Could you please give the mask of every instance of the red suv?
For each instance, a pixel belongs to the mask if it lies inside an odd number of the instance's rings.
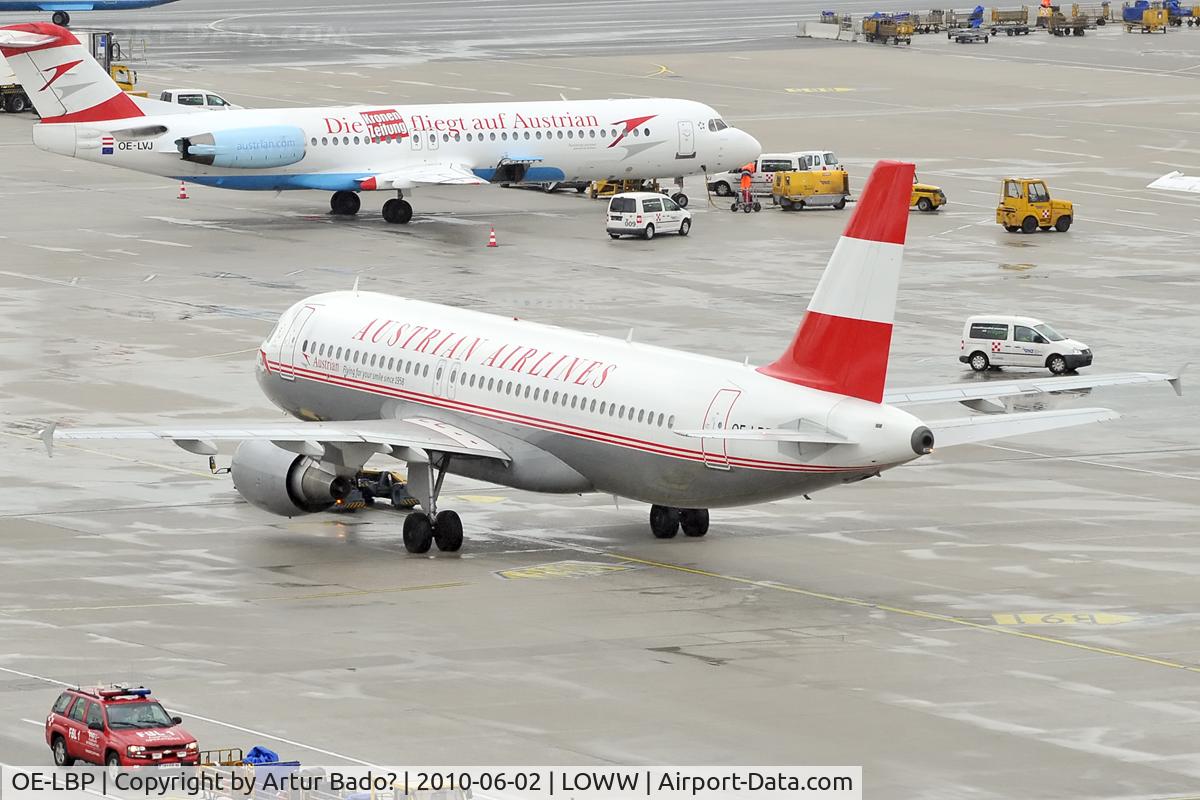
[[[66,690],[59,696],[46,720],[45,735],[56,765],[70,767],[76,760],[110,766],[129,766],[171,764],[196,765],[200,755],[196,739],[182,728],[180,718],[170,716],[162,706],[151,697],[149,689],[115,686],[103,688],[78,688]]]

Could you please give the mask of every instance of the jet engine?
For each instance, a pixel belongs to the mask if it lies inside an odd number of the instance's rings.
[[[252,505],[278,515],[290,517],[323,511],[348,495],[352,487],[350,479],[337,474],[332,466],[314,458],[293,453],[265,440],[245,440],[238,446],[231,463],[231,473],[235,489]]]
[[[263,169],[287,166],[298,162],[304,158],[306,151],[304,131],[298,127],[288,126],[266,126],[205,133],[178,139],[176,143],[183,160],[214,167],[249,169]]]

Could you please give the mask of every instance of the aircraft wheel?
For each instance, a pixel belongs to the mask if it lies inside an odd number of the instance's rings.
[[[70,24],[70,15],[64,11],[55,11],[52,16],[52,20],[53,24],[66,27]]]
[[[394,198],[385,202],[382,211],[383,218],[389,223],[396,224],[406,224],[411,220],[413,213],[411,205],[407,201],[400,199]]]
[[[709,511],[705,509],[679,509],[679,515],[680,525],[685,536],[696,538],[705,536],[709,529]]]
[[[460,517],[456,512],[449,510],[443,510],[436,515],[433,530],[434,539],[439,550],[445,552],[456,552],[460,550],[463,543],[463,529]]]
[[[678,204],[681,208],[685,208],[688,206],[689,198],[684,192],[677,192],[671,196],[671,199]]]
[[[990,366],[990,362],[988,357],[985,353],[978,351],[972,354],[969,362],[972,369],[977,372],[984,372],[988,370]]]
[[[433,541],[433,525],[428,515],[421,511],[412,511],[405,519],[403,527],[403,538],[406,550],[411,553],[422,554],[429,551]]]
[[[331,211],[334,215],[345,216],[349,216],[357,214],[361,205],[361,201],[357,192],[347,191],[337,191],[331,197],[330,201]]]
[[[680,527],[680,514],[678,509],[659,505],[652,505],[650,511],[650,527],[655,538],[666,539],[675,537]]]

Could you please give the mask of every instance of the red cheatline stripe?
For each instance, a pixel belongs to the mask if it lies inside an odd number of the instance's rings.
[[[862,471],[879,467],[855,466],[840,467],[820,465],[805,465],[715,454],[711,454],[706,458],[701,451],[691,450],[526,415],[425,394],[294,366],[270,360],[260,351],[268,372],[273,368],[282,374],[293,374],[305,379],[363,392],[409,400],[423,404],[487,417],[595,441],[687,460],[723,464],[775,471],[790,471],[823,474]]]
[[[887,242],[903,245],[905,241],[915,165],[894,161],[883,160],[878,162],[870,174],[851,218],[844,232],[845,236],[868,241]]]

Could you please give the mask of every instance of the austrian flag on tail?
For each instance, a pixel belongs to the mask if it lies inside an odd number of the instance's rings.
[[[791,345],[777,361],[758,370],[771,377],[825,391],[881,403],[883,396],[915,165],[891,161],[879,161],[871,173],[854,212],[827,265]]]

